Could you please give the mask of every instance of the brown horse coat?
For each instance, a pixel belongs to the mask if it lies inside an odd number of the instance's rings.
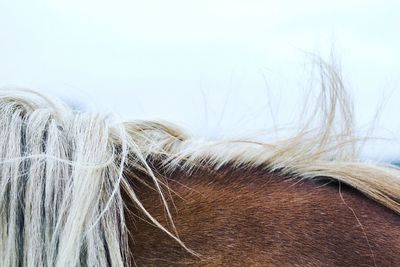
[[[169,200],[176,228],[181,239],[188,247],[202,256],[194,257],[186,251],[170,237],[141,217],[127,215],[128,227],[131,231],[130,246],[137,266],[321,266],[396,266],[400,261],[400,217],[389,209],[369,199],[356,190],[327,178],[316,181],[299,181],[260,169],[252,169],[234,168],[229,165],[218,171],[203,168],[190,175],[183,171],[176,171],[163,176],[172,193]],[[168,224],[163,207],[157,192],[142,184],[134,183],[135,190],[145,206],[155,218],[164,224]]]

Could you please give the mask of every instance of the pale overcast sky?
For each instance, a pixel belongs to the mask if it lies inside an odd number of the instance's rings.
[[[196,134],[211,137],[231,136],[253,132],[257,129],[272,127],[271,113],[276,115],[274,121],[281,125],[290,122],[301,103],[299,92],[306,84],[308,59],[306,53],[317,53],[328,60],[332,47],[341,64],[346,83],[353,93],[358,127],[364,127],[370,123],[379,104],[384,100],[385,106],[377,125],[379,136],[392,139],[379,146],[368,145],[366,153],[371,157],[388,160],[400,155],[400,123],[398,119],[400,98],[400,15],[400,1],[370,1],[366,0],[328,1],[195,0],[145,0],[141,1],[131,0],[68,0],[4,1],[0,1],[0,86],[26,87],[57,96],[91,109],[115,112],[125,119],[163,119],[177,123]],[[271,103],[274,113],[266,108]]]

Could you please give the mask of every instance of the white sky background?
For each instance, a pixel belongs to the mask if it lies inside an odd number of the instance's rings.
[[[142,1],[126,0],[103,1],[99,0],[40,0],[36,1],[0,0],[0,85],[30,88],[79,103],[89,109],[115,112],[125,119],[162,119],[177,123],[193,133],[211,138],[237,136],[252,133],[258,129],[272,127],[273,122],[283,125],[294,121],[302,103],[301,92],[307,84],[309,59],[304,52],[313,52],[328,60],[332,47],[341,64],[346,83],[354,96],[357,126],[364,129],[370,124],[379,105],[385,102],[380,121],[376,125],[378,135],[392,140],[366,147],[366,157],[390,160],[400,157],[400,121],[398,117],[400,109],[400,1],[325,1],[195,0]],[[268,107],[272,103],[274,121]]]

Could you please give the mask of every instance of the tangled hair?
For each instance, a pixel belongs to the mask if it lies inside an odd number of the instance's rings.
[[[227,164],[249,168],[262,167],[268,172],[280,172],[296,179],[317,179],[327,177],[354,187],[369,197],[400,214],[400,171],[396,167],[360,162],[358,155],[360,140],[353,136],[352,108],[338,72],[331,66],[321,62],[321,88],[317,107],[294,136],[269,143],[246,140],[230,140],[210,141],[192,138],[176,127],[168,124],[148,121],[137,121],[117,123],[109,116],[75,111],[63,103],[49,99],[35,92],[19,90],[0,90],[0,266],[123,266],[129,262],[128,233],[125,225],[123,191],[149,219],[153,223],[194,254],[178,237],[164,197],[165,186],[156,176],[147,161],[157,159],[166,170],[183,169],[190,175],[191,171],[201,166],[207,166],[217,170]],[[159,193],[172,226],[167,229],[153,218],[143,206],[130,185],[129,179],[139,179],[138,172],[153,177],[154,187]]]

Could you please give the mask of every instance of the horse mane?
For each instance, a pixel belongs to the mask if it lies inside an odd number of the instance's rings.
[[[178,127],[164,122],[143,121],[117,122],[112,116],[74,110],[61,102],[28,90],[4,90],[0,92],[0,266],[78,266],[121,266],[129,262],[128,233],[125,223],[124,203],[121,191],[125,192],[150,221],[168,234],[189,251],[195,254],[179,239],[164,195],[167,188],[157,177],[156,170],[148,161],[157,160],[166,171],[185,170],[188,174],[203,166],[217,170],[228,164],[234,167],[262,168],[267,172],[278,172],[292,179],[329,179],[347,184],[395,212],[400,214],[400,170],[392,165],[367,163],[360,160],[359,151],[364,140],[353,135],[353,114],[350,98],[344,87],[339,73],[334,66],[320,62],[320,91],[316,108],[311,110],[312,116],[303,122],[296,134],[288,138],[266,142],[251,140],[206,140],[193,137]],[[129,183],[129,179],[140,179],[138,173],[147,175],[153,179],[153,186],[159,193],[172,226],[170,230],[157,222],[145,208]]]

